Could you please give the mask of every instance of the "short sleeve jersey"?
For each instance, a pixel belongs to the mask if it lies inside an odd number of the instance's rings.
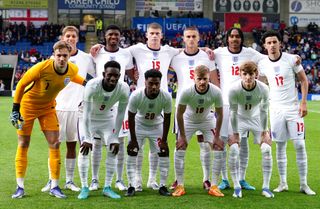
[[[112,52],[108,51],[104,48],[99,51],[98,55],[94,58],[94,61],[96,65],[97,77],[103,77],[102,72],[104,72],[104,66],[106,62],[111,61],[117,61],[120,65],[121,66],[120,73],[121,74],[119,79],[120,81],[124,81],[124,79],[125,71],[134,67],[133,65],[133,61],[131,53],[126,49],[119,48],[117,52]]]
[[[148,98],[145,93],[145,88],[139,88],[131,94],[129,101],[128,108],[129,111],[133,113],[137,113],[136,116],[136,122],[137,122],[144,125],[149,126],[157,125],[163,123],[163,117],[161,114],[162,112],[167,113],[171,113],[172,109],[172,99],[170,94],[162,89],[161,88],[159,94],[156,98],[152,99]]]
[[[184,51],[181,52],[171,60],[171,67],[175,72],[177,76],[178,81],[177,102],[183,89],[193,84],[194,84],[194,71],[197,66],[202,65],[208,67],[211,71],[215,70],[215,65],[214,61],[209,60],[208,56],[204,51],[200,50],[197,53],[192,55],[188,54]]]
[[[220,47],[214,50],[214,52],[215,60],[218,71],[219,69],[220,77],[220,86],[222,93],[223,97],[223,101],[225,105],[229,105],[228,98],[229,90],[232,83],[233,83],[238,80],[240,80],[240,66],[243,62],[248,61],[252,61],[258,64],[259,60],[263,59],[265,55],[263,55],[251,48],[242,47],[240,52],[238,53],[233,53],[228,50],[228,47]]]
[[[72,82],[70,82],[58,95],[56,99],[57,104],[56,106],[56,110],[69,111],[76,111],[78,110],[78,106],[82,100],[83,98],[84,86],[76,84]],[[90,55],[80,50],[78,50],[76,54],[70,57],[69,61],[75,64],[76,64],[79,69],[79,70],[78,74],[84,78],[87,78],[87,74],[91,75],[88,77],[95,77],[95,70],[94,66],[93,61]]]
[[[222,99],[221,90],[216,86],[210,83],[209,84],[208,90],[204,93],[199,93],[196,89],[195,85],[193,85],[183,90],[180,97],[179,104],[187,106],[184,115],[184,119],[190,121],[198,123],[200,123],[207,119],[212,114],[209,114],[213,107],[222,107],[223,103]]]
[[[295,85],[295,75],[304,69],[303,68],[302,65],[295,65],[296,60],[296,56],[283,52],[278,60],[272,61],[267,57],[259,63],[260,74],[267,77],[269,85],[270,91],[270,107],[286,107],[296,105],[298,105],[298,94],[297,89]]]
[[[153,69],[159,70],[162,74],[161,84],[161,88],[165,90],[166,91],[168,91],[168,86],[167,75],[170,63],[173,57],[179,53],[179,50],[174,48],[167,45],[163,46],[161,46],[159,50],[155,50],[148,48],[148,46],[144,44],[140,43],[127,48],[130,50],[130,51],[133,57],[135,58],[137,67],[138,68],[139,78],[137,82],[137,88],[139,88],[144,87],[145,83],[144,73],[148,70]]]

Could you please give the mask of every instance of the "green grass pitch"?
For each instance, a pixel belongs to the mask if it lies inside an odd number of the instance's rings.
[[[185,177],[185,181],[186,195],[178,198],[159,196],[157,192],[146,188],[146,183],[148,176],[147,150],[145,150],[145,155],[143,167],[144,191],[131,198],[124,197],[124,192],[119,192],[123,197],[119,200],[114,200],[102,196],[101,190],[95,192],[91,192],[88,200],[77,200],[77,193],[66,191],[67,199],[58,199],[50,196],[46,193],[43,193],[39,190],[46,184],[48,176],[47,165],[48,150],[46,142],[37,122],[34,128],[28,155],[28,166],[25,183],[26,197],[22,199],[11,199],[11,195],[14,191],[16,186],[14,162],[17,143],[17,139],[15,131],[8,119],[11,110],[12,98],[8,97],[0,97],[0,194],[0,209],[12,208],[16,209],[21,208],[97,208],[119,208],[123,209],[130,208],[146,208],[150,209],[155,208],[181,208],[185,209],[190,208],[194,209],[219,208],[295,208],[320,208],[320,177],[319,173],[320,161],[320,101],[308,102],[309,115],[305,118],[306,128],[306,140],[309,166],[308,173],[308,180],[310,187],[318,194],[315,196],[307,196],[299,192],[299,180],[297,168],[295,161],[295,153],[292,142],[288,143],[287,151],[288,159],[288,176],[289,192],[279,193],[275,193],[275,199],[267,199],[261,195],[262,178],[261,165],[261,156],[259,147],[253,144],[250,138],[250,157],[246,180],[256,187],[257,191],[243,191],[243,199],[236,199],[232,197],[233,190],[231,189],[224,191],[225,197],[221,198],[210,197],[202,188],[202,171],[199,156],[199,148],[195,139],[191,140],[186,156]],[[170,156],[171,160],[168,184],[172,183],[174,179],[173,162],[173,154],[175,139],[171,132],[169,137],[170,145]],[[279,179],[275,158],[275,144],[273,144],[273,173],[271,181],[271,190],[278,185]],[[62,161],[60,186],[64,187],[65,175],[64,164],[65,144],[61,144],[61,149]],[[100,185],[104,183],[105,170],[104,159],[105,161],[105,151],[100,170]],[[76,169],[75,182],[80,185],[78,172]]]

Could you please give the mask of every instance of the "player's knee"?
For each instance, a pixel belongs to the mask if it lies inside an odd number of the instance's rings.
[[[261,152],[263,156],[266,155],[271,155],[271,150],[272,150],[270,145],[265,143],[262,143],[260,148],[261,150]]]
[[[237,157],[238,156],[240,151],[239,148],[238,144],[235,143],[231,145],[229,149],[229,153],[230,157]]]
[[[293,140],[293,143],[296,150],[306,149],[305,148],[305,141],[303,140]]]
[[[60,141],[57,140],[57,141],[50,142],[49,145],[50,148],[57,149],[60,147]]]
[[[211,148],[209,143],[201,142],[203,143],[199,143],[200,149],[201,152],[205,152],[206,153],[211,151]]]

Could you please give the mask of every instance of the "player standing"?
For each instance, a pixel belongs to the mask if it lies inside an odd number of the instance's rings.
[[[60,198],[67,198],[58,186],[60,174],[59,123],[56,115],[55,104],[55,98],[59,92],[71,81],[83,85],[87,82],[78,74],[78,69],[76,65],[68,61],[73,47],[64,41],[59,41],[54,44],[53,48],[54,54],[54,59],[49,59],[39,63],[30,68],[19,82],[16,90],[11,118],[12,124],[18,128],[17,132],[18,136],[18,146],[16,156],[16,173],[17,187],[16,191],[11,198],[21,198],[25,195],[24,190],[24,178],[27,166],[27,154],[30,141],[30,136],[32,131],[34,120],[38,118],[42,130],[45,136],[49,146],[49,162],[51,177],[51,184],[50,195]],[[19,123],[24,120],[24,125]]]
[[[214,50],[215,60],[217,68],[220,74],[220,87],[222,92],[223,100],[224,105],[223,106],[224,115],[223,120],[221,131],[221,137],[224,141],[225,148],[223,154],[222,181],[219,186],[220,189],[223,190],[231,187],[230,186],[228,179],[227,169],[226,165],[227,161],[227,150],[226,146],[229,139],[233,135],[230,122],[229,115],[229,103],[228,99],[229,91],[231,84],[239,80],[240,80],[239,72],[240,66],[243,62],[252,60],[256,63],[264,57],[263,55],[251,48],[243,47],[244,37],[242,31],[238,28],[231,28],[227,31],[226,38],[227,47],[220,47]],[[246,169],[248,165],[249,154],[249,150],[247,136],[243,136],[243,139],[241,139],[240,147],[240,178],[239,178],[241,187],[247,190],[255,190],[255,187],[252,186],[247,182],[245,180]]]
[[[65,188],[74,191],[80,191],[80,188],[74,184],[74,173],[76,161],[76,146],[78,139],[78,132],[77,128],[78,118],[78,107],[81,102],[83,98],[84,87],[76,84],[71,81],[58,95],[56,99],[57,104],[56,106],[57,114],[59,122],[59,142],[66,140],[67,150],[65,161],[66,181]],[[61,40],[65,41],[70,44],[72,48],[71,55],[69,61],[77,65],[79,69],[79,73],[82,77],[90,79],[90,78],[95,77],[95,72],[93,63],[92,59],[89,55],[82,51],[77,48],[77,44],[79,40],[79,31],[76,27],[72,26],[66,26],[62,31]],[[45,192],[50,191],[51,179],[49,175],[49,181],[45,187],[40,191]]]
[[[121,67],[120,72],[120,76],[119,80],[124,82],[124,77],[126,72],[130,72],[129,70],[133,69],[133,59],[129,51],[125,49],[119,47],[121,31],[119,27],[115,25],[109,25],[105,31],[105,37],[106,45],[100,49],[96,56],[93,58],[96,65],[97,76],[102,78],[102,73],[104,69],[104,64],[108,61],[117,61]],[[123,181],[123,170],[125,158],[125,154],[124,137],[128,135],[128,126],[127,115],[125,115],[125,119],[123,122],[122,128],[119,134],[119,151],[117,155],[117,166],[116,170],[117,176],[115,187],[122,191],[127,189]],[[92,190],[98,190],[99,187],[98,178],[100,164],[102,157],[102,141],[98,139],[93,141],[93,147],[91,155],[92,176],[92,180],[89,189]],[[117,115],[117,104],[112,110],[114,115]]]
[[[157,23],[152,23],[148,25],[146,34],[147,40],[146,45],[141,43],[129,47],[130,52],[136,61],[138,73],[139,75],[143,75],[146,71],[150,69],[154,69],[159,70],[162,74],[162,76],[160,88],[164,90],[164,91],[168,91],[168,80],[167,76],[170,63],[173,57],[179,53],[179,50],[174,48],[167,45],[161,47],[161,41],[163,37],[162,31],[162,27]],[[158,182],[157,184],[156,180],[156,173],[157,173],[159,157],[157,152],[149,152],[149,177],[147,187],[155,190],[159,190]],[[140,146],[141,148],[138,154],[137,161],[137,167],[136,186],[136,191],[142,191],[142,176],[141,169],[142,171],[143,152],[143,148],[144,140]],[[137,88],[144,87],[145,83],[145,76],[140,76],[137,82]]]
[[[296,152],[296,160],[298,167],[300,179],[300,191],[308,195],[315,195],[316,193],[310,189],[307,183],[307,172],[308,168],[307,160],[307,156],[305,144],[305,130],[303,117],[307,116],[307,103],[306,99],[308,91],[308,81],[306,75],[302,66],[295,63],[296,57],[295,55],[291,55],[280,50],[281,42],[281,37],[279,33],[274,31],[268,31],[262,35],[262,41],[268,53],[268,57],[259,63],[259,68],[262,76],[268,80],[270,91],[270,122],[271,126],[272,140],[276,142],[276,155],[278,168],[280,179],[280,183],[278,187],[272,191],[277,192],[288,191],[287,176],[287,164],[286,147],[288,139],[292,139]],[[297,89],[295,85],[295,78],[296,76],[301,85],[301,91],[302,97],[300,103],[298,100],[298,96]]]
[[[185,49],[172,59],[170,67],[175,71],[177,78],[178,82],[178,86],[177,97],[176,101],[180,101],[179,100],[182,90],[191,84],[189,83],[194,83],[194,71],[196,66],[203,65],[210,69],[210,79],[212,83],[218,85],[217,73],[216,73],[214,61],[209,60],[208,55],[204,51],[199,49],[198,44],[200,38],[198,29],[195,27],[189,27],[184,30],[183,35],[183,40],[185,44]],[[203,172],[203,189],[209,190],[211,185],[209,180],[210,178],[211,149],[209,144],[204,142],[203,136],[197,132],[197,135],[200,148],[200,158],[202,166]],[[171,188],[173,189],[177,186],[177,181],[175,181]],[[176,110],[178,105],[178,102],[176,102]],[[176,130],[173,131],[176,132]]]

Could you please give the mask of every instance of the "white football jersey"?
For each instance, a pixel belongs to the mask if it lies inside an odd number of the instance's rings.
[[[228,109],[232,112],[233,111],[237,112],[237,114],[243,118],[247,118],[250,119],[254,117],[259,117],[260,115],[260,108],[265,108],[268,106],[269,94],[269,90],[267,85],[260,81],[256,80],[256,84],[255,88],[251,90],[247,90],[243,88],[241,80],[240,80],[231,86],[229,93],[229,99],[230,109]]]
[[[240,66],[243,62],[248,61],[252,61],[256,63],[257,63],[266,56],[259,53],[259,52],[251,48],[243,47],[239,53],[233,53],[228,50],[228,47],[220,47],[214,50],[215,62],[220,74],[220,87],[222,92],[224,105],[228,105],[229,104],[228,99],[229,90],[232,83],[233,83],[238,80],[240,80]]]
[[[259,63],[259,68],[261,72],[261,76],[266,76],[268,80],[270,91],[270,107],[290,107],[299,105],[298,100],[298,94],[297,89],[295,85],[295,75],[299,72],[303,70],[302,65],[296,65],[296,56],[283,52],[278,60],[272,61],[267,57]]]
[[[77,84],[73,82],[69,82],[69,83],[63,90],[59,92],[58,96],[56,98],[57,105],[56,106],[56,110],[65,111],[77,111],[78,107],[81,102],[83,98],[84,87],[81,85]],[[88,73],[92,78],[96,75],[93,61],[90,55],[78,49],[77,53],[74,55],[70,57],[69,61],[75,64],[76,64],[79,69],[78,74],[84,78],[86,79]]]
[[[128,103],[129,92],[129,86],[124,82],[119,80],[114,90],[110,92],[105,91],[102,86],[102,78],[97,78],[90,80],[87,84],[85,88],[84,99],[83,99],[85,103],[90,103],[91,108],[88,112],[84,111],[85,117],[89,118],[93,120],[105,120],[111,117],[113,117],[110,108],[118,102],[121,103]]]
[[[223,103],[222,99],[221,90],[216,86],[210,83],[209,82],[209,87],[207,91],[204,93],[198,93],[196,90],[195,85],[189,86],[190,87],[184,89],[181,94],[180,97],[179,104],[187,106],[184,115],[184,119],[187,120],[192,121],[196,123],[208,119],[207,117],[213,114],[210,114],[210,110],[211,111],[213,107],[222,107]]]
[[[159,70],[162,74],[161,84],[161,88],[167,91],[168,91],[168,85],[167,76],[170,63],[173,57],[179,53],[179,50],[174,48],[167,45],[163,46],[161,46],[160,50],[154,50],[150,49],[147,45],[140,43],[127,48],[130,50],[130,51],[133,57],[135,58],[137,67],[138,68],[139,78],[137,82],[137,88],[140,88],[145,86],[145,79],[144,74],[147,70],[154,69]]]
[[[193,84],[194,84],[194,71],[197,66],[202,65],[208,67],[211,71],[215,70],[215,65],[214,61],[209,60],[208,56],[204,51],[200,50],[195,54],[188,54],[184,51],[180,52],[177,56],[173,57],[172,61],[171,62],[171,67],[175,72],[177,76],[178,81],[177,100],[178,101],[180,95],[183,89],[188,87]]]
[[[163,123],[163,117],[161,114],[162,112],[167,113],[171,113],[172,109],[172,98],[170,94],[166,91],[162,89],[161,88],[159,94],[156,98],[152,99],[148,98],[145,93],[145,88],[140,88],[136,90],[130,95],[130,97],[128,106],[128,110],[133,113],[137,113],[135,118],[137,123],[140,123],[147,126],[151,126],[158,125],[162,123]]]
[[[120,71],[121,75],[119,80],[124,81],[125,71],[133,68],[133,59],[130,52],[126,49],[119,48],[118,51],[114,52],[110,52],[105,49],[105,47],[99,51],[99,52],[95,58],[93,58],[94,62],[96,65],[97,76],[99,77],[103,77],[102,72],[104,72],[104,66],[106,62],[111,61],[116,61],[120,64],[121,68]]]

